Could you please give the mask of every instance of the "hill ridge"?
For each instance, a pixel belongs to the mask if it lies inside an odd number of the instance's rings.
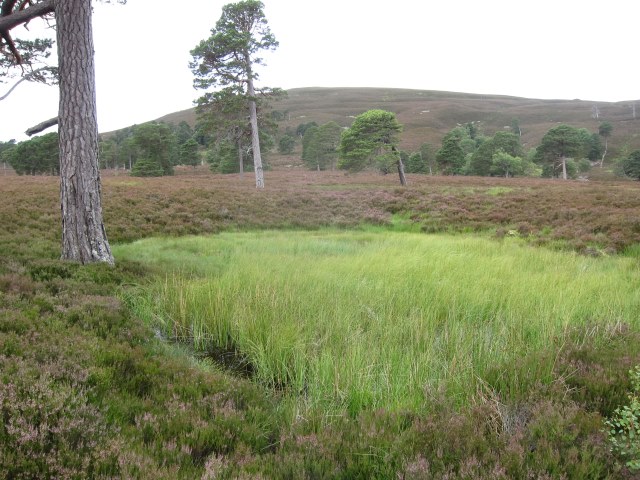
[[[443,136],[456,125],[471,122],[480,122],[481,132],[487,135],[509,128],[515,118],[522,129],[522,143],[530,147],[537,145],[546,131],[559,123],[565,123],[597,133],[599,125],[605,121],[611,122],[614,128],[609,142],[610,148],[609,158],[613,158],[623,147],[635,149],[640,147],[640,100],[608,102],[574,99],[538,99],[505,95],[378,87],[303,87],[287,90],[288,97],[272,104],[272,109],[285,113],[285,120],[280,123],[281,132],[288,128],[295,129],[299,124],[314,121],[320,124],[333,121],[344,127],[350,126],[354,116],[372,108],[379,108],[395,112],[404,128],[400,148],[415,152],[424,141],[439,146]],[[196,122],[195,108],[191,108],[161,116],[155,120],[171,123],[178,123],[183,120],[192,125]],[[634,119],[634,103],[638,112]]]

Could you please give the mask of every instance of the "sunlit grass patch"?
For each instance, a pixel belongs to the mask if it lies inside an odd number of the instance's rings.
[[[452,399],[463,404],[474,394],[480,378],[531,353],[546,349],[569,329],[594,323],[625,323],[636,326],[640,317],[640,273],[634,260],[627,258],[593,258],[526,247],[511,241],[498,242],[480,238],[388,233],[282,232],[261,232],[175,239],[148,239],[114,249],[120,258],[134,258],[160,267],[167,275],[135,301],[139,313],[154,321],[167,337],[189,342],[202,351],[221,349],[238,353],[250,364],[258,381],[291,393],[308,406],[337,407],[356,412],[366,407],[421,408],[432,392],[445,390]],[[551,381],[552,362],[531,367],[537,370],[524,379],[512,374],[514,384],[498,386],[510,395],[527,391],[530,381]]]
[[[498,186],[490,188],[485,192],[489,195],[494,196],[496,196],[501,195],[512,192],[514,189],[510,187]]]

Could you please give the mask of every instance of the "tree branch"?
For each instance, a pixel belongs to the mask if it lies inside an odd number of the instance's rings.
[[[25,135],[32,136],[45,130],[46,129],[58,124],[58,117],[54,117],[30,128],[25,131]]]
[[[55,12],[55,0],[45,0],[35,5],[25,9],[25,3],[21,3],[17,12],[13,13],[13,9],[18,0],[8,0],[3,3],[0,15],[0,38],[2,38],[8,47],[17,65],[22,64],[22,59],[9,32],[10,30],[19,25],[26,23],[35,18],[43,17],[46,14]]]
[[[19,80],[11,87],[7,93],[0,97],[0,101],[6,99],[15,89],[18,85],[24,81],[31,80],[32,78],[37,76],[37,74],[43,71],[52,70],[53,67],[42,67],[31,72],[24,76]]]
[[[1,101],[7,98],[15,89],[18,85],[24,81],[26,81],[28,78],[26,75],[19,80],[9,89],[7,93],[0,97],[0,101]]]
[[[8,13],[3,10],[2,15],[0,18],[0,31],[3,35],[7,34],[12,29],[17,26],[28,22],[36,18],[55,12],[55,0],[44,0],[30,7],[14,13]],[[14,1],[9,3],[9,5],[16,3]]]
[[[18,0],[5,0],[3,3],[1,12],[2,16],[6,16],[11,14],[17,1]]]

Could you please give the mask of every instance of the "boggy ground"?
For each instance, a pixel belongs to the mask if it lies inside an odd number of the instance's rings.
[[[633,478],[607,448],[602,419],[627,400],[628,369],[640,362],[640,337],[628,326],[600,318],[562,346],[550,341],[548,350],[520,360],[518,371],[525,376],[542,355],[556,356],[555,381],[506,404],[489,389],[478,391],[473,406],[455,411],[433,391],[434,412],[422,416],[406,412],[367,411],[355,417],[284,418],[278,406],[278,395],[194,360],[177,347],[165,345],[123,306],[122,297],[151,274],[134,262],[119,262],[115,269],[100,265],[84,267],[59,261],[59,212],[57,178],[0,176],[0,477],[10,478]],[[371,223],[392,228],[425,231],[477,232],[525,237],[535,243],[592,254],[636,253],[640,235],[640,184],[632,182],[566,182],[546,180],[410,176],[410,187],[401,189],[393,176],[306,172],[268,172],[266,191],[255,192],[251,175],[224,177],[186,170],[172,178],[142,179],[104,174],[103,190],[106,227],[111,242],[128,241],[147,236],[207,233],[231,229],[353,227]]]

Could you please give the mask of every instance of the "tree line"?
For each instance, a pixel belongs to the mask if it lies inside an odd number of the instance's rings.
[[[314,121],[299,124],[295,130],[288,129],[278,137],[276,119],[282,118],[272,114],[265,99],[259,99],[259,138],[263,154],[276,148],[280,154],[291,155],[301,143],[301,159],[308,169],[317,171],[341,169],[353,172],[372,167],[385,174],[395,171],[400,164],[405,173],[515,177],[522,176],[557,178],[576,178],[595,165],[603,166],[613,126],[608,122],[602,122],[597,133],[563,124],[548,129],[539,145],[526,151],[520,140],[520,127],[516,120],[509,131],[499,131],[491,135],[484,134],[480,121],[455,126],[444,137],[439,147],[425,142],[416,152],[401,151],[398,146],[402,128],[392,112],[372,110],[357,117],[350,128],[344,128],[332,121],[321,125]],[[99,156],[101,168],[127,169],[135,176],[152,176],[171,175],[176,165],[195,166],[207,162],[214,173],[239,173],[254,167],[249,125],[238,120],[232,130],[230,117],[205,111],[194,128],[184,121],[178,124],[151,122],[122,129],[100,139]],[[59,174],[58,133],[49,133],[24,142],[0,142],[0,160],[8,164],[20,175]],[[633,151],[616,160],[615,169],[618,174],[640,180],[640,151]],[[268,164],[263,156],[263,168],[268,168]],[[232,137],[228,136],[230,129],[237,133]]]
[[[608,148],[608,140],[613,130],[612,123],[602,122],[596,132],[563,124],[550,128],[543,136],[538,146],[527,150],[521,143],[521,127],[516,119],[508,131],[499,131],[491,135],[484,134],[481,122],[471,122],[453,127],[443,138],[440,147],[424,142],[416,152],[408,152],[398,149],[401,128],[393,113],[376,110],[371,110],[356,117],[351,128],[341,128],[334,121],[320,126],[315,122],[300,124],[295,132],[301,137],[302,159],[308,169],[321,170],[338,168],[354,172],[374,167],[382,173],[389,173],[397,168],[402,168],[406,173],[516,177],[523,176],[570,179],[575,178],[597,165],[603,167]],[[638,161],[640,150],[624,153],[614,164],[615,173],[640,180]],[[287,138],[287,152],[280,149],[280,153],[291,153],[294,149],[296,136],[288,131],[280,138]]]
[[[195,166],[200,163],[199,145],[192,128],[184,121],[177,125],[155,122],[151,122],[119,130],[108,136],[101,138],[98,145],[100,168],[121,169],[129,169],[134,176],[150,176],[171,175],[175,165],[188,165]],[[13,140],[6,142],[0,142],[0,160],[7,163],[20,175],[52,174],[56,176],[59,172],[59,134],[55,132],[39,136],[16,144]]]

